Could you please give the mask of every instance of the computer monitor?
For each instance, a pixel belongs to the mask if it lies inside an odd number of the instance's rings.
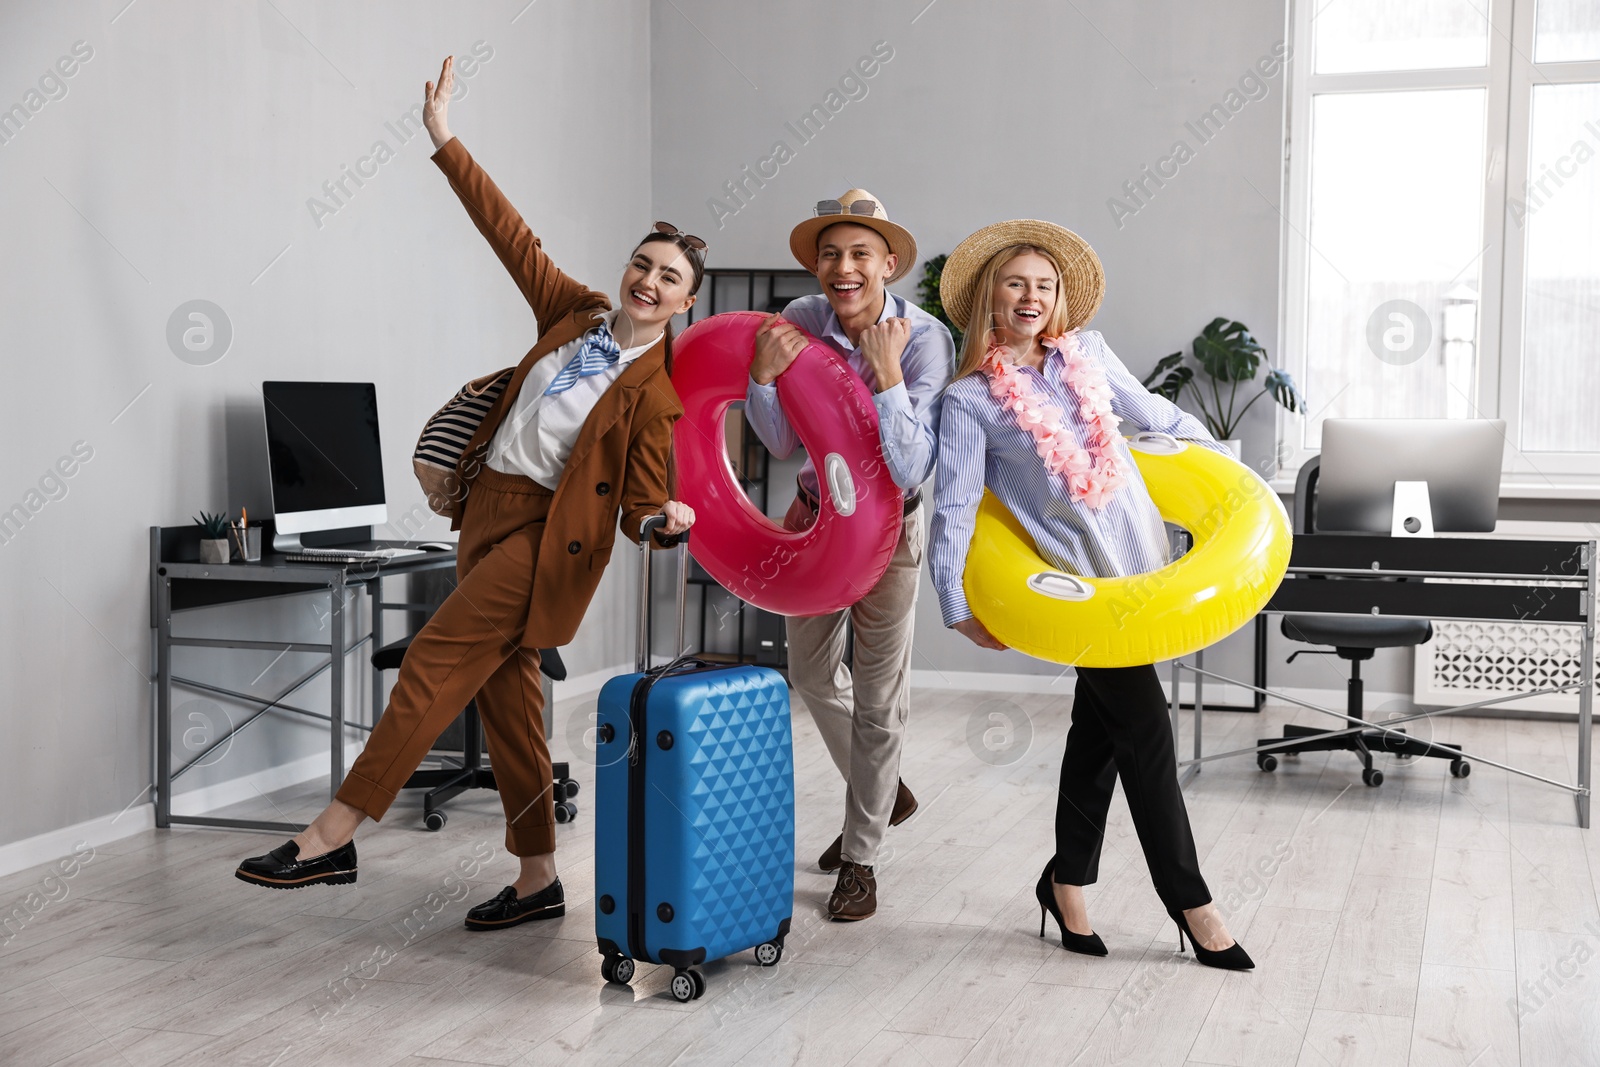
[[[1431,529],[1440,532],[1491,532],[1496,525],[1505,434],[1505,420],[1425,419],[1327,419],[1322,426],[1322,449],[1316,496],[1316,529],[1320,532],[1415,533],[1419,530],[1397,528],[1394,512],[1398,483],[1426,483],[1426,498],[1431,510]]]
[[[368,383],[266,381],[262,389],[275,528],[274,549],[287,552],[301,549],[300,534],[347,527],[380,525],[387,522],[375,385]]]

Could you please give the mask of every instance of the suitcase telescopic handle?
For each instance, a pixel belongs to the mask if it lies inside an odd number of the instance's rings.
[[[650,608],[652,544],[655,531],[665,526],[667,517],[659,513],[647,517],[641,525],[640,536],[641,555],[639,600],[638,604],[639,616],[636,657],[636,669],[642,673],[648,669],[651,640],[651,615]],[[679,577],[676,596],[676,628],[674,655],[680,655],[683,651],[688,563],[685,549],[690,535],[687,530],[678,535],[677,553]]]

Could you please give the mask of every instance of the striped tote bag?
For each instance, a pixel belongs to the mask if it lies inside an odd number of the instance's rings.
[[[414,471],[427,497],[429,507],[437,514],[450,517],[466,494],[467,487],[461,484],[457,468],[463,452],[490,409],[507,387],[515,368],[507,368],[499,372],[470,381],[425,423],[413,454]]]

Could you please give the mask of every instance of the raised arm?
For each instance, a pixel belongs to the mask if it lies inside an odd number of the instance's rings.
[[[599,307],[610,306],[604,294],[591,290],[557,268],[542,249],[541,244],[514,207],[458,140],[450,134],[447,122],[448,101],[453,85],[453,56],[445,60],[438,83],[425,83],[424,123],[435,146],[433,160],[444,173],[472,219],[527,299],[541,327],[560,319],[582,303],[592,303]]]

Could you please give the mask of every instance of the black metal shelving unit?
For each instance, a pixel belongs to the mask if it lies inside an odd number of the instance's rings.
[[[738,663],[754,663],[786,670],[787,662],[781,617],[752,607],[729,593],[698,564],[691,561],[688,584],[698,589],[698,655],[705,659]],[[813,275],[800,268],[715,268],[706,270],[700,299],[687,315],[691,323],[721,312],[753,310],[770,314],[781,310],[794,298],[820,291]],[[740,416],[736,424],[739,440],[730,457],[744,493],[764,515],[769,509],[770,454]],[[736,634],[732,652],[706,652],[707,617],[718,589],[733,599]],[[747,612],[755,617],[755,647],[751,648],[746,640]]]

